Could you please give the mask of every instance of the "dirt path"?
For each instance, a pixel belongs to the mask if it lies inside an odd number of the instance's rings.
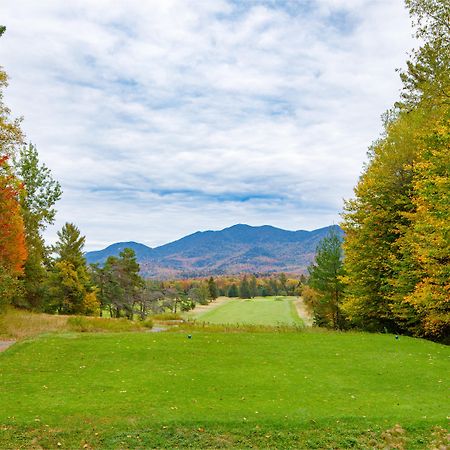
[[[16,342],[17,341],[11,340],[7,341],[0,341],[0,352],[4,351]]]
[[[295,305],[299,316],[303,321],[305,325],[305,326],[310,327],[313,323],[313,319],[312,315],[306,306],[302,298],[300,297],[299,299],[295,301]]]

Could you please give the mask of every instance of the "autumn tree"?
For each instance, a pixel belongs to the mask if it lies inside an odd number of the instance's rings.
[[[0,68],[0,309],[11,302],[17,295],[19,287],[17,279],[23,272],[23,267],[27,254],[25,245],[24,226],[20,210],[19,199],[22,187],[12,169],[11,160],[17,149],[24,141],[24,136],[20,127],[20,119],[11,118],[11,112],[4,102],[4,90],[8,84],[7,74]],[[5,31],[5,27],[0,25],[0,37]]]
[[[17,277],[23,273],[23,266],[25,262],[27,254],[25,243],[25,237],[23,220],[20,211],[19,198],[20,185],[12,173],[7,162],[7,156],[3,156],[0,160],[0,307],[1,309],[12,301],[17,296],[18,290],[18,286]]]
[[[406,3],[423,45],[413,53],[405,71],[401,73],[403,88],[400,101],[385,116],[385,133],[369,151],[369,161],[355,189],[355,198],[346,202],[344,214],[347,296],[343,306],[353,324],[368,329],[397,331],[444,340],[450,326],[449,283],[450,243],[448,227],[449,181],[450,49],[449,3],[435,0],[407,0]]]

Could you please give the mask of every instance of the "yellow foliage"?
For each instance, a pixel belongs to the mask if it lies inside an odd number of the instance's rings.
[[[91,315],[95,316],[99,315],[100,311],[100,302],[98,299],[95,291],[87,293],[86,293],[83,300],[83,305],[84,313],[87,315]]]

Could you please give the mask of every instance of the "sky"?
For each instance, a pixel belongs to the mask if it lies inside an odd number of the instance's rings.
[[[404,67],[408,52],[414,47],[409,17],[401,0],[146,0],[70,0],[0,0],[0,22],[8,28],[0,43],[0,63],[10,77],[4,100],[15,116],[24,116],[23,129],[65,192],[57,205],[56,223],[45,232],[50,244],[65,221],[75,223],[86,237],[86,250],[100,249],[114,242],[134,240],[155,247],[199,230],[218,230],[237,223],[274,226],[291,230],[310,230],[339,223],[344,199],[350,198],[364,164],[368,147],[382,133],[381,114],[397,101],[401,84],[395,69]]]

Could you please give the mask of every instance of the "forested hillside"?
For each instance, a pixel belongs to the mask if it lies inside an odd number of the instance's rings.
[[[109,256],[117,256],[124,248],[129,247],[134,250],[144,276],[158,279],[196,277],[215,275],[249,273],[285,273],[299,274],[306,273],[306,269],[313,259],[318,243],[333,229],[342,237],[342,231],[337,225],[310,231],[289,231],[270,226],[253,227],[248,225],[239,224],[219,231],[197,232],[173,242],[152,249],[141,244],[133,242],[114,244],[100,251],[86,253],[86,258],[89,263],[104,263]]]

